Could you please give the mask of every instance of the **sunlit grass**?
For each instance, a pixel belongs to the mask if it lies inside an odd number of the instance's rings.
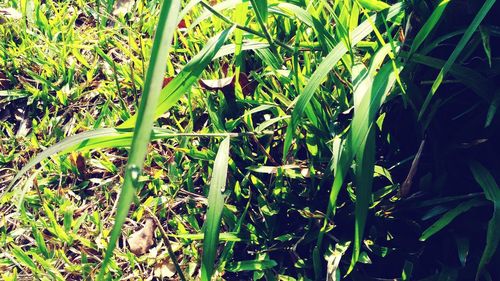
[[[434,280],[462,272],[469,278],[491,277],[488,265],[497,249],[497,212],[482,222],[481,255],[469,254],[472,239],[453,224],[464,215],[496,205],[495,179],[488,171],[495,161],[479,153],[456,157],[495,138],[498,92],[491,93],[497,74],[490,39],[498,36],[497,27],[482,23],[495,1],[485,1],[461,28],[442,29],[453,1],[415,2],[362,0],[348,1],[167,1],[162,3],[135,0],[118,13],[113,1],[43,1],[4,1],[0,3],[21,12],[21,20],[0,14],[0,128],[0,213],[0,265],[5,281],[27,276],[60,280],[163,277],[167,274],[183,280],[244,280],[248,279],[285,280],[364,280],[373,277]],[[447,247],[458,254],[461,266],[433,257],[443,268],[425,269],[411,247],[419,247],[423,257],[445,231],[456,236],[456,245]],[[139,256],[131,252],[126,241],[149,213],[163,224],[149,253]],[[467,127],[471,136],[464,137],[459,129],[451,137],[444,134],[457,123]],[[467,181],[473,191],[452,189],[454,177]],[[390,228],[399,219],[398,228],[416,232],[410,238]],[[394,268],[376,271],[370,265],[392,263]],[[469,92],[480,97],[464,108]],[[472,63],[480,56],[489,66]],[[403,240],[407,247],[393,242]]]

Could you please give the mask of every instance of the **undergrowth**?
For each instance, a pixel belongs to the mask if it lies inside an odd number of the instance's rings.
[[[261,0],[191,1],[46,1],[0,0],[0,267],[3,279],[81,280],[169,278],[175,280],[497,280],[500,191],[498,184],[499,90],[498,26],[493,12],[496,1]]]

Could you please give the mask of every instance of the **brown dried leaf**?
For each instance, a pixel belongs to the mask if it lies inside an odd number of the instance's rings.
[[[154,243],[154,233],[156,226],[152,218],[146,218],[145,224],[143,228],[136,232],[131,235],[130,236],[127,241],[128,242],[130,251],[136,255],[139,256],[147,253]]]
[[[85,178],[87,173],[87,170],[85,158],[83,157],[81,153],[72,153],[70,157],[70,160],[72,164],[76,167],[80,175]]]

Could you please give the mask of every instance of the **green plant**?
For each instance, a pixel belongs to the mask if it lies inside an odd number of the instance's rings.
[[[483,153],[498,136],[498,92],[492,93],[498,73],[492,38],[498,38],[498,28],[488,22],[487,16],[496,1],[487,0],[470,9],[458,27],[449,22],[457,10],[454,1],[253,1],[193,1],[137,2],[122,14],[113,13],[114,1],[77,6],[71,1],[39,3],[8,2],[23,13],[23,28],[17,28],[10,22],[0,27],[6,43],[0,46],[1,64],[0,81],[10,81],[3,95],[7,104],[26,104],[24,119],[34,119],[28,134],[8,116],[2,127],[2,139],[7,145],[1,160],[8,172],[21,168],[2,189],[1,206],[10,214],[12,203],[18,208],[20,225],[28,225],[37,246],[21,245],[19,235],[1,227],[2,247],[15,258],[0,261],[11,269],[10,279],[22,268],[36,276],[50,275],[53,279],[64,279],[62,265],[67,273],[95,279],[93,268],[102,267],[97,279],[143,276],[139,264],[161,268],[168,254],[180,279],[252,279],[282,280],[341,279],[400,278],[404,280],[448,280],[493,279],[489,268],[497,248],[497,212],[478,221],[488,234],[466,232],[460,224],[498,204],[496,178],[481,165],[493,168],[497,160]],[[161,233],[174,249],[150,259],[133,255],[122,245],[115,250],[119,238],[132,228],[127,216],[138,222],[150,208],[167,230]],[[97,110],[81,115],[67,109],[97,94]],[[13,141],[18,137],[31,150],[48,147],[26,163],[16,162],[22,148]],[[70,208],[73,199],[63,191],[66,185],[71,192],[94,201],[88,211]],[[433,246],[456,252],[460,265],[441,255],[431,256]],[[22,177],[40,163],[42,168],[32,174],[21,189]],[[80,20],[95,25],[71,32]],[[78,259],[69,254],[73,245],[79,245]],[[449,188],[460,182],[467,182],[471,187]],[[454,235],[456,243],[450,246],[445,235]],[[82,229],[99,237],[94,241]],[[102,261],[87,254],[100,256],[106,250]],[[140,94],[140,107],[134,105]],[[32,56],[18,56],[25,51]]]

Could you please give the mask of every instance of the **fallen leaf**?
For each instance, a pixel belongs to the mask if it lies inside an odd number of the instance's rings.
[[[211,91],[222,90],[226,87],[229,86],[235,86],[231,84],[234,82],[234,76],[224,78],[211,80],[200,79],[199,84],[204,88]]]
[[[127,14],[125,13],[130,12],[133,7],[134,3],[134,0],[117,0],[115,3],[113,13],[113,15],[117,16]]]
[[[169,260],[171,259],[163,259],[165,260],[161,260],[154,265],[154,277],[160,278],[170,278],[174,276],[176,272],[174,264]]]
[[[10,7],[8,8],[0,8],[0,23],[2,23],[2,18],[12,19],[14,20],[18,20],[22,18],[22,14],[15,9]]]
[[[162,88],[164,88],[172,81],[173,77],[165,77],[163,81]]]
[[[71,162],[73,166],[75,166],[77,169],[79,174],[84,178],[85,178],[87,174],[87,170],[85,158],[83,157],[81,153],[77,153],[75,152],[71,154],[70,159]]]
[[[128,242],[130,251],[136,255],[139,256],[147,253],[154,243],[154,231],[156,227],[153,218],[146,218],[145,224],[143,228],[136,232],[131,235],[130,236],[127,241]]]

